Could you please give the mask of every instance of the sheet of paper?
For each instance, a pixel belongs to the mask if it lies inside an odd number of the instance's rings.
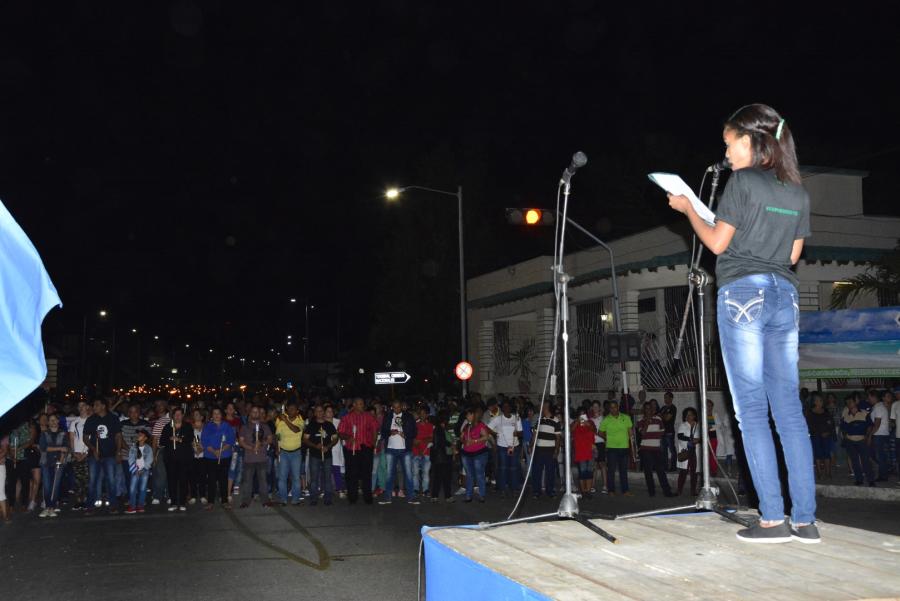
[[[697,214],[708,224],[712,226],[715,224],[715,214],[698,198],[690,187],[685,183],[681,177],[675,174],[659,172],[648,174],[648,178],[668,193],[675,195],[683,195],[688,198]]]

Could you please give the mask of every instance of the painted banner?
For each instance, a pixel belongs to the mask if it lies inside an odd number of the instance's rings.
[[[800,356],[799,366],[801,378],[810,378],[900,377],[900,307],[884,307],[871,309],[810,312],[800,312],[799,348]]]

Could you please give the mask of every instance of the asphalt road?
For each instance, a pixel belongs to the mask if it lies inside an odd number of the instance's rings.
[[[54,519],[40,519],[35,515],[15,514],[14,523],[0,527],[0,577],[4,599],[171,601],[175,600],[268,599],[354,600],[359,599],[416,599],[418,536],[422,525],[466,524],[504,519],[514,501],[495,497],[482,504],[445,503],[411,506],[401,502],[388,506],[347,505],[343,499],[330,506],[266,509],[255,504],[250,509],[206,512],[193,506],[187,513],[168,513],[155,506],[144,515],[90,516],[68,511]],[[820,498],[820,520],[900,536],[900,505],[894,503]],[[623,513],[673,505],[678,499],[650,498],[639,488],[633,498],[599,496],[582,502],[582,510],[609,513]],[[557,501],[527,499],[523,515],[554,512]]]

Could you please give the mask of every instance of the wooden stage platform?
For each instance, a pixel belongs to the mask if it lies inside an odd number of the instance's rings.
[[[900,538],[836,525],[819,524],[823,542],[816,545],[796,543],[755,545],[738,542],[734,533],[741,527],[711,513],[649,517],[618,521],[597,520],[593,521],[618,539],[614,545],[574,521],[561,521],[509,525],[487,530],[437,529],[424,534],[446,549],[512,581],[528,592],[518,599],[642,601],[738,600],[773,601],[900,599]],[[456,595],[445,591],[427,590],[428,599],[456,599]],[[470,589],[464,599],[498,599],[494,596],[480,596]],[[426,586],[432,581],[426,568]],[[459,573],[457,582],[465,582],[465,577]]]

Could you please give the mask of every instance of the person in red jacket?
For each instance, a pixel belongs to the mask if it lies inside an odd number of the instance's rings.
[[[594,437],[596,433],[596,429],[593,423],[588,417],[586,412],[582,411],[573,425],[572,434],[574,453],[574,461],[579,473],[579,486],[582,496],[588,499],[592,498],[591,489],[593,485],[593,470],[591,465],[594,447]]]

